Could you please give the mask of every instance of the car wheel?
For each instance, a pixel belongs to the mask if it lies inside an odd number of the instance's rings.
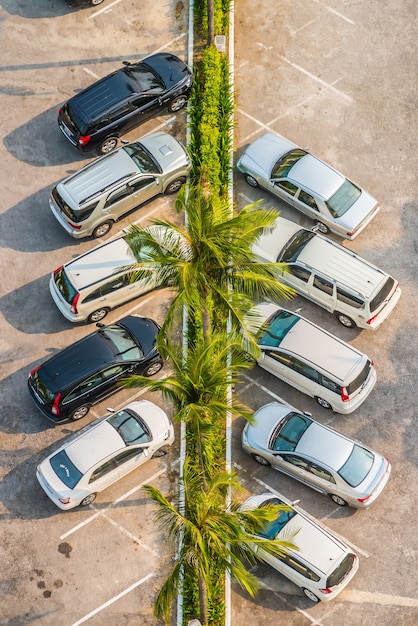
[[[143,376],[149,377],[154,375],[159,372],[162,368],[163,366],[163,362],[161,361],[156,361],[149,365],[143,373]]]
[[[102,0],[90,0],[90,4],[91,6],[95,6],[99,5],[104,1]]]
[[[336,316],[339,322],[344,326],[348,328],[352,328],[356,326],[356,325],[352,319],[346,315],[341,313],[336,313]]]
[[[254,454],[253,457],[255,461],[261,465],[266,466],[270,466],[270,464],[265,458],[260,455],[256,454]]]
[[[106,308],[100,308],[91,313],[88,317],[88,322],[93,323],[98,322],[104,318],[108,313],[108,309]]]
[[[82,405],[73,411],[70,415],[70,420],[72,421],[76,421],[86,416],[90,409],[91,408],[87,405]]]
[[[348,504],[344,499],[339,496],[335,494],[331,494],[330,497],[334,503],[335,503],[340,506],[347,506]]]
[[[167,450],[163,448],[161,448],[156,451],[156,453],[155,451],[151,458],[159,458],[164,456],[167,454]]]
[[[169,112],[176,112],[182,109],[186,104],[188,99],[186,95],[184,94],[178,96],[172,100],[169,104],[168,108]]]
[[[328,233],[329,231],[329,229],[324,223],[317,221],[316,220],[315,224],[317,228],[317,231],[324,235]]]
[[[168,184],[164,191],[165,194],[172,194],[177,192],[181,188],[185,181],[185,178],[180,178],[173,181]]]
[[[90,504],[95,500],[97,495],[96,493],[92,493],[85,497],[80,503],[81,506],[86,506]]]
[[[104,155],[109,153],[116,148],[118,141],[119,140],[115,137],[108,137],[101,143],[98,149],[99,154],[100,154]]]
[[[320,397],[316,397],[316,400],[321,407],[327,409],[327,410],[332,409],[332,407],[330,403],[324,399]]]
[[[302,588],[302,590],[305,596],[310,600],[315,603],[317,603],[321,600],[310,590],[305,588]]]
[[[109,232],[112,227],[112,221],[108,221],[101,224],[95,228],[92,234],[93,238],[99,238],[104,236]]]
[[[248,174],[245,174],[245,179],[247,183],[248,184],[252,187],[256,188],[259,186],[257,181],[255,178]]]

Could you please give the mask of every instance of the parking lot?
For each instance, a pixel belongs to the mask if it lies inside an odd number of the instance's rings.
[[[302,314],[374,358],[378,377],[376,389],[356,413],[344,417],[325,411],[312,400],[255,367],[235,390],[241,399],[254,409],[279,397],[390,457],[393,469],[387,489],[369,512],[337,507],[326,498],[253,461],[240,450],[241,420],[233,424],[233,461],[240,480],[249,493],[282,492],[352,545],[360,557],[360,570],[350,585],[333,603],[313,606],[297,589],[267,566],[256,567],[263,588],[255,600],[232,586],[231,624],[276,624],[278,619],[289,625],[380,624],[415,624],[418,609],[416,520],[418,454],[415,426],[415,397],[417,326],[415,315],[417,272],[416,160],[415,153],[416,59],[415,6],[413,2],[362,3],[310,0],[270,2],[241,0],[235,8],[236,154],[266,130],[279,133],[327,161],[372,193],[382,203],[379,215],[355,241],[344,244],[392,274],[402,285],[402,298],[392,317],[376,333],[344,329],[331,315],[300,298],[290,303],[289,308],[302,307]],[[27,624],[75,626],[83,623],[114,626],[157,624],[152,615],[153,602],[175,554],[152,518],[153,508],[140,486],[151,483],[167,494],[175,488],[178,466],[178,440],[167,458],[155,459],[107,490],[91,506],[62,513],[42,494],[35,477],[36,466],[67,434],[80,428],[80,423],[53,426],[36,411],[25,388],[28,372],[50,355],[93,330],[89,325],[71,326],[58,313],[48,293],[49,272],[99,242],[88,239],[77,242],[63,233],[48,209],[48,196],[54,184],[89,161],[72,149],[62,137],[55,122],[58,106],[75,92],[119,67],[123,60],[136,60],[155,52],[168,50],[187,59],[187,6],[172,1],[161,6],[146,0],[139,9],[134,0],[109,0],[98,8],[74,11],[62,0],[0,0],[2,55],[0,83],[2,188],[0,215],[2,282],[0,296],[1,332],[0,521],[1,535],[0,624],[10,626]],[[163,322],[170,294],[158,291],[110,312],[109,322],[134,312]],[[162,196],[119,222],[111,236],[135,219],[144,224],[154,216],[173,216],[174,197]],[[184,141],[186,113],[154,118],[126,137],[131,140],[161,127]],[[124,390],[94,408],[85,421],[104,414],[108,405],[118,409],[132,399],[151,395]],[[265,196],[236,173],[234,194],[238,208]],[[276,207],[282,215],[309,227],[311,223],[270,197],[266,205]]]

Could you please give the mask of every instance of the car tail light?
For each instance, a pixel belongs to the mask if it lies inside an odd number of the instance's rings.
[[[59,500],[62,504],[66,505],[70,504],[70,498],[59,498]]]
[[[78,140],[79,145],[84,146],[88,144],[91,138],[90,134],[85,136],[80,136]]]
[[[378,317],[378,313],[372,317],[368,320],[367,319],[367,324],[369,324],[369,325],[373,323],[376,319]]]
[[[69,222],[68,221],[69,226],[74,230],[80,230],[82,227],[81,223],[80,225],[74,225],[73,223]]]
[[[60,115],[62,110],[62,107],[58,109],[58,115]]]
[[[29,377],[33,377],[38,370],[39,370],[40,366],[35,367],[29,374]]]
[[[57,393],[54,399],[51,411],[53,415],[59,416],[58,415],[60,414],[59,405],[61,395],[60,391],[59,393]]]
[[[363,503],[367,501],[368,499],[372,497],[372,494],[369,494],[369,495],[363,498],[357,498],[358,502]]]
[[[343,402],[349,401],[349,396],[347,392],[347,390],[345,386],[342,386],[341,389],[341,398]]]
[[[53,275],[54,277],[63,269],[63,265],[62,265],[53,271]]]
[[[80,295],[78,292],[74,297],[71,303],[70,310],[70,312],[73,314],[78,314],[77,305]]]
[[[328,594],[332,593],[332,589],[328,588],[321,588],[318,590],[324,594]]]

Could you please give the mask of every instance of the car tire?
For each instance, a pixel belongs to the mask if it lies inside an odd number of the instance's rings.
[[[185,178],[183,177],[173,181],[168,184],[164,191],[165,194],[172,194],[177,192],[182,187],[185,182]]]
[[[96,6],[101,4],[104,0],[90,0],[90,6]]]
[[[151,458],[159,458],[164,456],[167,455],[167,450],[163,448],[161,448],[156,451],[156,453],[155,451]]]
[[[143,376],[148,377],[152,376],[159,372],[162,368],[163,366],[163,362],[161,361],[155,361],[148,366],[143,373]]]
[[[305,596],[315,604],[319,602],[320,600],[311,590],[304,588],[302,588],[302,590]]]
[[[317,231],[322,234],[325,235],[329,233],[329,229],[327,225],[322,222],[318,221],[316,221],[315,224],[317,228]]]
[[[80,502],[80,506],[86,506],[92,503],[96,498],[97,494],[96,493],[92,493],[87,496]]]
[[[187,94],[183,94],[176,97],[171,100],[168,106],[168,111],[172,113],[174,113],[182,109],[186,104],[188,100]]]
[[[98,149],[98,153],[102,155],[106,155],[112,151],[116,148],[118,142],[118,138],[113,136],[107,138],[99,145]]]
[[[316,397],[315,399],[320,406],[325,409],[328,410],[332,409],[332,405],[327,401],[324,399],[320,397]]]
[[[109,310],[108,308],[104,307],[99,309],[98,309],[91,313],[88,317],[88,322],[91,323],[96,323],[102,320],[108,314]]]
[[[344,499],[339,496],[335,494],[330,494],[330,497],[333,502],[340,506],[348,506],[348,504]]]
[[[245,174],[244,176],[247,183],[249,185],[254,188],[256,188],[259,186],[257,180],[252,176],[248,174]]]
[[[110,220],[99,225],[93,230],[92,234],[93,238],[99,238],[105,236],[111,229],[113,224]]]
[[[73,411],[70,415],[70,421],[77,421],[85,417],[89,411],[90,410],[90,406],[86,405],[82,405]]]
[[[256,454],[254,454],[252,455],[255,461],[261,465],[266,467],[270,466],[270,465],[269,461],[260,455]]]
[[[356,325],[354,321],[348,316],[344,314],[337,312],[336,315],[337,320],[345,327],[348,328],[352,328],[356,327]]]

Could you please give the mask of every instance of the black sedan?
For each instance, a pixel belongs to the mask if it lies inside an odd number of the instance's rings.
[[[29,391],[34,402],[43,415],[54,422],[61,422],[68,419],[74,421],[83,418],[92,406],[117,391],[119,380],[132,374],[148,376],[156,374],[163,367],[163,361],[156,348],[156,337],[160,327],[154,320],[132,314],[111,325],[97,324],[98,330],[64,349],[30,372],[28,380]]]

